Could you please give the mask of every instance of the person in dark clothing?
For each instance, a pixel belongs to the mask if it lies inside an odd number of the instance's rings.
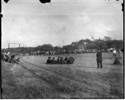
[[[97,60],[96,58],[97,62],[97,68],[102,68],[103,67],[102,64],[102,54],[101,50],[98,50],[96,54]]]
[[[73,57],[71,57],[67,60],[67,64],[73,64],[75,60]]]
[[[62,56],[61,58],[60,56],[60,64],[64,64],[65,63]]]
[[[52,62],[52,64],[55,64],[56,62],[55,57],[53,57]]]
[[[60,58],[59,56],[56,62],[57,62],[58,65],[60,62]]]
[[[117,64],[117,65],[121,64],[118,58],[116,57],[113,64]]]
[[[5,61],[8,62],[10,61],[10,56],[6,55],[5,56]]]
[[[51,62],[51,57],[48,57],[46,64],[50,64]]]
[[[12,61],[15,57],[15,55],[12,55],[9,62],[13,62]]]
[[[66,56],[64,60],[65,64],[67,64],[67,62],[68,58]]]

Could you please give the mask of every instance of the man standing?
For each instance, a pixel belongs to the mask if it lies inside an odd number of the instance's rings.
[[[97,68],[102,68],[102,54],[101,50],[98,50],[96,54],[97,60]]]

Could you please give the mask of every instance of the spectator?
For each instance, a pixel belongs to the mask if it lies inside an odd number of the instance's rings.
[[[45,63],[50,64],[51,62],[51,57],[48,57],[47,62]]]
[[[102,64],[102,54],[101,50],[98,50],[96,54],[97,60],[97,68],[102,68],[103,67]]]
[[[52,62],[52,64],[55,64],[56,62],[55,57],[53,57]]]

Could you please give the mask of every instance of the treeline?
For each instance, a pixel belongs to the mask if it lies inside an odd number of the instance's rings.
[[[113,40],[108,37],[106,37],[103,39],[92,40],[88,39],[83,39],[77,42],[72,42],[71,44],[63,46],[64,47],[55,46],[55,47],[50,44],[46,44],[40,45],[36,47],[24,47],[16,48],[2,49],[3,52],[9,52],[7,51],[11,52],[24,53],[31,53],[35,52],[43,54],[47,53],[46,52],[51,54],[55,53],[54,54],[56,53],[58,54],[67,53],[75,53],[88,52],[92,52],[98,49],[103,49],[101,50],[106,51],[111,48],[122,49],[123,49],[123,41],[121,40]]]

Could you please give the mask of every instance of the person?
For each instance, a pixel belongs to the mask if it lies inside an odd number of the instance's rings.
[[[72,57],[71,57],[67,60],[67,64],[73,64],[75,59]]]
[[[113,64],[119,64],[117,65],[121,64],[118,58],[119,57],[116,57]]]
[[[64,60],[65,64],[67,64],[68,58],[66,56]]]
[[[60,62],[60,57],[58,57],[57,62],[58,65]]]
[[[60,64],[64,64],[65,63],[62,56],[61,58],[60,56]]]
[[[117,50],[114,62],[113,64],[121,64],[119,60],[120,58],[120,52],[121,51]]]
[[[13,59],[15,59],[15,55],[12,55],[9,62],[12,62]]]
[[[113,56],[116,57],[116,54],[117,52],[115,48],[113,51]]]
[[[48,57],[46,64],[50,64],[51,62],[51,57]]]
[[[102,68],[103,67],[102,64],[102,53],[100,49],[99,49],[96,54],[97,60],[97,68]]]
[[[71,64],[73,64],[75,59],[72,57],[70,57]]]
[[[5,61],[8,62],[9,62],[11,58],[10,57],[9,55],[5,54]]]
[[[52,64],[55,64],[56,62],[55,57],[53,57],[52,62]]]

